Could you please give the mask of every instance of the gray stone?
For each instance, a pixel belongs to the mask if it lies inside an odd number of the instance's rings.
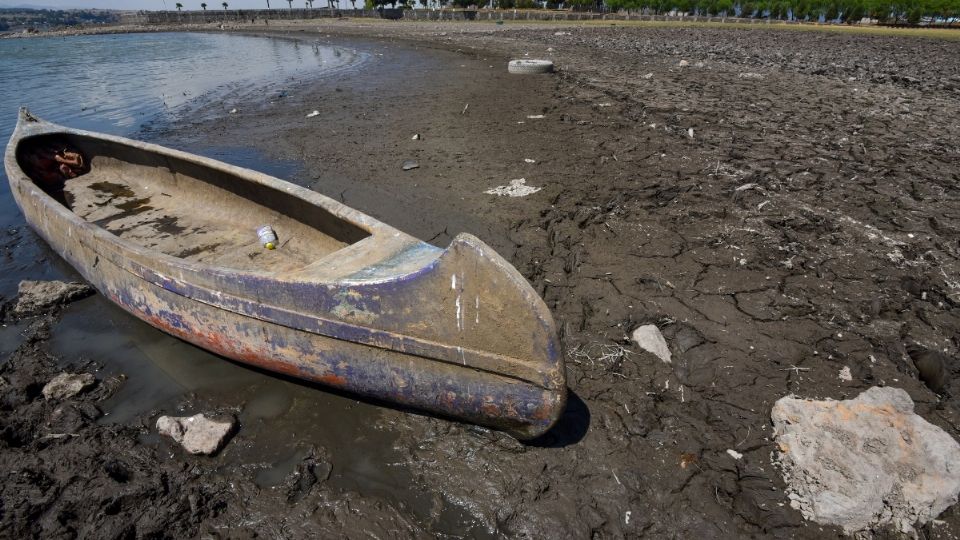
[[[181,445],[188,453],[210,455],[216,453],[223,445],[232,433],[236,422],[231,418],[225,421],[217,421],[206,418],[202,413],[188,417],[179,417],[161,416],[157,421],[156,426],[160,434],[168,436]]]
[[[95,383],[95,379],[93,375],[88,373],[74,374],[63,372],[56,376],[43,387],[42,392],[45,398],[56,400],[68,399],[76,395],[90,387]]]
[[[913,524],[926,524],[956,502],[960,487],[960,445],[951,436],[914,413],[912,400],[902,389],[873,387],[851,400],[804,400],[790,396],[780,399],[773,407],[774,436],[780,451],[776,457],[788,486],[787,496],[804,517],[822,524],[840,526],[848,533],[868,530],[881,525],[890,525],[907,534],[914,534]]]
[[[672,357],[668,346],[660,330],[654,325],[646,325],[636,328],[632,335],[632,339],[643,349],[655,355],[663,361],[667,363],[672,363]]]
[[[19,283],[17,302],[12,311],[15,316],[28,316],[42,313],[55,306],[63,305],[80,298],[86,297],[93,293],[93,289],[89,285],[75,282],[49,281],[36,281],[24,280]]]
[[[406,160],[402,165],[402,170],[407,171],[419,168],[419,164],[415,161],[411,160]]]

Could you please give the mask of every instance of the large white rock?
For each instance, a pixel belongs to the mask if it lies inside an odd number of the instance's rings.
[[[181,417],[161,416],[157,421],[156,426],[160,434],[168,436],[178,443],[189,453],[210,455],[218,451],[233,431],[235,423],[232,419],[225,421],[216,421],[208,419],[202,413],[188,417]]]
[[[91,386],[95,383],[95,379],[93,375],[88,373],[78,374],[74,374],[63,372],[56,376],[45,385],[42,390],[43,396],[48,399],[60,400],[69,398],[78,394]]]
[[[632,339],[643,349],[655,355],[663,361],[667,363],[672,363],[672,357],[667,343],[659,329],[654,325],[644,325],[635,329],[632,335]]]
[[[822,524],[837,525],[851,533],[889,524],[906,533],[912,533],[914,523],[927,523],[955,503],[960,489],[960,445],[951,436],[914,413],[912,400],[903,389],[873,387],[851,400],[805,400],[788,396],[777,401],[772,411],[775,438],[780,450],[778,459],[787,484],[791,505],[801,511],[804,517]]]

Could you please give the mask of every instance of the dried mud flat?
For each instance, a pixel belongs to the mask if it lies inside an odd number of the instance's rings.
[[[529,445],[481,429],[386,408],[378,419],[417,487],[464,507],[492,536],[597,538],[785,536],[803,538],[839,536],[841,531],[807,522],[789,506],[780,475],[772,464],[770,408],[782,396],[849,398],[874,385],[906,389],[923,417],[958,438],[958,367],[949,363],[940,396],[922,382],[907,349],[940,350],[957,359],[960,292],[960,42],[777,30],[537,27],[337,22],[269,31],[356,48],[371,55],[363,68],[345,77],[290,86],[287,97],[210,106],[148,135],[190,150],[192,144],[255,146],[275,157],[304,162],[300,182],[440,246],[461,230],[475,234],[510,259],[542,294],[562,331],[571,392],[570,409],[553,432]],[[3,508],[0,524],[15,535],[90,536],[157,535],[411,537],[432,532],[431,524],[396,502],[373,494],[335,491],[322,482],[339,457],[321,448],[305,459],[283,487],[256,489],[244,468],[219,467],[216,459],[173,458],[137,441],[144,429],[95,426],[90,406],[114,384],[106,380],[72,406],[75,437],[50,441],[31,435],[63,414],[37,396],[37,382],[56,373],[43,351],[43,321],[4,367]],[[658,324],[674,354],[670,365],[630,344],[628,334],[640,324]],[[555,59],[560,73],[532,78],[506,75],[505,60],[525,55]],[[956,507],[920,530],[926,538],[954,538],[960,528]],[[520,178],[542,190],[521,198],[496,197],[483,192]],[[401,171],[408,158],[421,167]]]

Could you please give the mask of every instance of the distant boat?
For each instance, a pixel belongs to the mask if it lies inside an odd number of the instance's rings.
[[[538,437],[556,422],[566,403],[565,369],[551,312],[519,272],[479,239],[460,233],[445,250],[432,246],[318,193],[260,173],[191,154],[133,140],[63,127],[41,120],[24,109],[5,152],[5,166],[14,198],[33,228],[104,295],[135,316],[168,333],[227,358],[365,396],[498,429],[522,439]],[[279,237],[277,250],[266,250],[255,233],[261,225],[271,225]],[[59,151],[55,166],[73,168],[51,175],[49,158]]]

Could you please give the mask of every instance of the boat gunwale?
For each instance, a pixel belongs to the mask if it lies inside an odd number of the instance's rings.
[[[123,137],[62,126],[36,117],[21,107],[19,120],[5,150],[5,164],[9,172],[11,163],[18,176],[15,180],[29,188],[31,200],[36,200],[55,212],[72,226],[90,232],[94,237],[118,248],[121,256],[128,252],[143,258],[156,260],[169,269],[234,279],[253,278],[285,283],[335,287],[355,285],[373,285],[392,282],[419,273],[436,262],[446,250],[432,246],[393,227],[320,193],[263,173],[183,151]],[[333,280],[325,278],[312,279],[292,278],[281,272],[241,269],[190,261],[159,251],[150,249],[116,235],[105,229],[84,219],[57,201],[36,184],[20,166],[16,153],[21,141],[38,136],[57,134],[72,135],[105,141],[182,160],[234,176],[243,181],[255,183],[277,191],[283,191],[322,209],[368,233],[367,237],[325,255],[298,270],[312,266],[336,255],[343,256],[345,250],[363,249],[364,245],[382,242],[386,238],[399,238],[419,247],[427,247],[436,252],[423,266],[404,272],[360,281],[350,280],[348,276]],[[373,261],[368,267],[380,261]]]

